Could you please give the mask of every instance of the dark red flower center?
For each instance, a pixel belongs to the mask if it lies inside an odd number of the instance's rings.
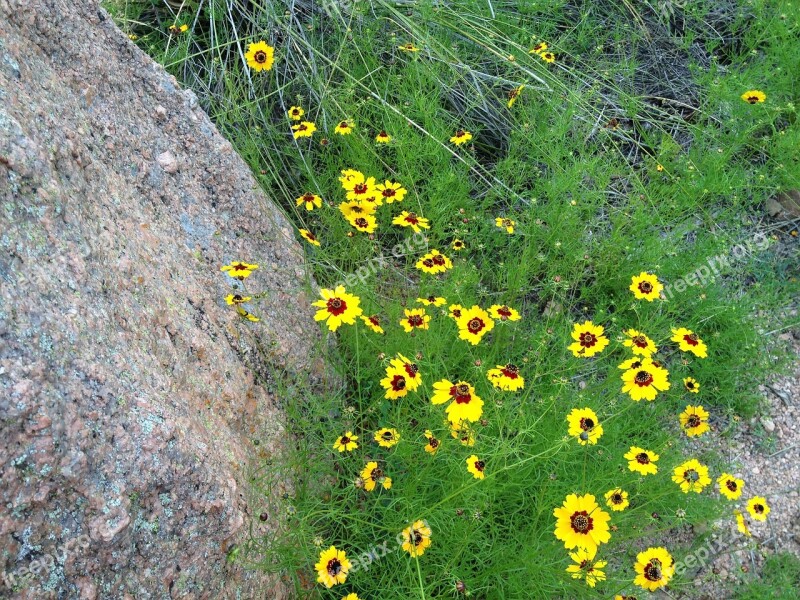
[[[401,375],[397,374],[393,378],[391,382],[391,386],[393,390],[398,391],[402,390],[406,388],[406,384],[405,377]]]
[[[728,480],[726,483],[726,487],[732,492],[736,492],[738,490],[738,486],[736,482],[732,480]]]
[[[413,363],[405,363],[404,368],[406,372],[411,378],[415,378],[419,372],[419,368],[417,364]]]
[[[597,337],[593,333],[589,332],[582,332],[579,337],[580,345],[585,348],[589,348],[593,346],[597,343]]]
[[[412,533],[413,538],[415,546],[419,546],[422,542],[423,541],[423,537],[421,533],[417,530],[413,530]]]
[[[308,128],[307,127],[305,124],[301,124],[296,126],[296,130],[299,131],[304,131]]]
[[[654,558],[645,566],[644,571],[645,578],[651,581],[660,581],[662,577],[662,566],[660,560]]]
[[[648,346],[646,337],[643,335],[636,335],[632,340],[633,344],[640,348],[645,348]]]
[[[386,441],[390,441],[394,439],[394,436],[392,432],[388,431],[387,431],[382,434],[382,439]]]
[[[635,383],[641,387],[645,387],[651,385],[653,382],[653,376],[649,372],[644,370],[639,370],[636,374],[634,379]]]
[[[474,466],[477,471],[479,472],[483,472],[485,467],[485,463],[479,460],[474,462]]]
[[[354,220],[356,227],[361,228],[367,228],[369,225],[368,221],[363,217],[359,217]]]
[[[340,440],[340,444],[342,445],[346,445],[350,443],[351,441],[351,439],[350,438],[346,436],[342,436]]]
[[[389,137],[386,131],[384,130],[383,130],[379,132],[378,137],[384,138]]]
[[[593,419],[589,418],[581,418],[580,421],[580,428],[585,431],[588,431],[594,428],[595,426]]]
[[[267,56],[265,52],[261,50],[258,50],[254,55],[254,59],[256,62],[260,64],[266,62],[267,58]]]
[[[650,463],[650,458],[648,454],[646,452],[643,452],[638,454],[635,456],[637,463],[645,465]]]
[[[699,341],[699,338],[696,333],[692,333],[690,334],[684,335],[684,341],[688,344],[692,346],[698,345]]]
[[[345,301],[339,298],[332,298],[327,301],[327,306],[328,312],[335,316],[338,316],[345,312],[347,305]]]
[[[502,374],[511,379],[514,379],[518,377],[519,370],[517,366],[513,364],[509,363],[501,370]]]
[[[497,309],[497,314],[500,315],[501,320],[506,320],[512,316],[512,314],[511,310],[508,306],[504,305]]]
[[[310,193],[306,193],[305,195],[304,193],[303,200],[306,202],[313,202],[315,198],[315,195]]]
[[[419,220],[416,214],[412,212],[409,212],[405,218],[405,221],[413,225],[419,224]]]
[[[341,121],[339,125],[340,128],[348,128],[348,123],[345,121]]]
[[[433,448],[437,448],[440,444],[439,440],[433,437],[429,438],[429,445]]]
[[[457,130],[455,134],[455,137],[460,138],[464,136],[465,135],[465,131],[463,130]]]
[[[408,323],[413,327],[417,327],[423,325],[424,322],[422,317],[419,315],[412,315],[408,317]]]
[[[576,533],[586,534],[593,529],[593,520],[586,511],[581,511],[573,514],[570,519],[571,521],[571,526]]]
[[[462,383],[451,387],[450,392],[451,397],[453,397],[456,403],[461,404],[467,404],[472,400],[470,389],[468,385]]]
[[[761,504],[754,504],[753,507],[754,511],[758,514],[762,514],[764,511],[764,506]]]
[[[616,493],[611,496],[611,500],[613,504],[620,504],[623,502],[623,498],[621,494],[620,493]]]
[[[383,477],[383,471],[379,467],[375,467],[370,473],[370,478],[374,481],[378,482],[377,481]]]
[[[445,260],[443,256],[441,255],[435,255],[432,259],[434,264],[441,266],[445,264]]]
[[[331,577],[336,577],[341,572],[342,568],[341,564],[338,558],[332,558],[328,563],[326,568],[328,573]]]
[[[687,427],[695,428],[700,426],[702,421],[700,417],[695,414],[691,414],[687,420]]]
[[[430,259],[426,259],[422,261],[422,263],[423,265],[429,268],[432,268],[434,264],[434,262]]]
[[[694,469],[690,469],[685,471],[683,475],[684,480],[691,483],[694,483],[698,481],[700,477],[699,473]]]
[[[757,96],[753,95],[747,97],[747,103],[754,104],[759,102],[759,98]]]
[[[385,197],[394,197],[396,194],[396,190],[392,188],[389,187],[383,190],[382,191],[382,196]]]
[[[485,326],[485,322],[481,319],[477,317],[475,317],[469,321],[467,325],[469,332],[476,334],[480,332]]]
[[[380,325],[380,322],[377,316],[372,316],[367,319],[371,322],[370,323],[377,327],[381,326]]]
[[[452,316],[456,318],[460,318],[462,314],[462,311],[459,309],[454,309],[452,312]]]
[[[691,381],[687,381],[685,385],[686,385],[686,388],[690,390],[694,389],[695,385],[695,383]]]
[[[367,184],[365,183],[359,183],[354,186],[353,191],[356,194],[363,194],[367,192],[369,188]]]

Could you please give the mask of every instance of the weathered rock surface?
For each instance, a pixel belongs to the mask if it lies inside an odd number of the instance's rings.
[[[225,558],[250,525],[262,528],[246,475],[252,457],[278,435],[275,401],[264,382],[271,365],[288,372],[309,372],[317,331],[304,290],[307,284],[301,252],[289,224],[260,191],[247,168],[198,107],[196,99],[129,42],[93,0],[0,0],[0,437],[0,596],[26,598],[283,598],[262,574],[245,570]],[[245,322],[223,300],[236,282],[220,272],[220,265],[238,259],[262,265],[247,282],[247,291],[267,291],[267,297],[248,308],[263,319],[260,323]]]

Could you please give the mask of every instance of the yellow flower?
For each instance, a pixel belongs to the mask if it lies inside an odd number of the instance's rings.
[[[708,474],[708,468],[695,459],[691,459],[674,468],[672,480],[679,485],[684,493],[692,492],[699,493],[712,482]]]
[[[376,333],[380,334],[384,334],[384,330],[382,328],[379,320],[377,315],[367,316],[362,315],[360,318],[370,329]]]
[[[485,469],[485,465],[484,461],[482,461],[474,454],[466,459],[467,467],[468,472],[472,474],[475,479],[484,479],[485,475],[484,471]]]
[[[607,561],[592,562],[596,554],[596,549],[592,550],[588,550],[583,548],[579,548],[574,552],[569,553],[570,558],[577,564],[568,566],[566,571],[571,574],[573,579],[585,579],[587,586],[594,588],[597,582],[606,580],[606,576],[602,569],[607,565]]]
[[[239,261],[235,261],[226,266],[221,267],[221,271],[229,273],[228,275],[241,281],[249,277],[253,270],[259,269],[259,265],[246,263]]]
[[[646,335],[634,329],[630,329],[624,332],[629,339],[623,341],[624,346],[631,348],[633,354],[648,357],[657,352],[657,348],[653,341]]]
[[[421,556],[431,544],[430,538],[432,533],[430,528],[425,521],[419,520],[402,531],[402,549],[406,551],[412,556]]]
[[[658,454],[635,446],[631,446],[630,451],[623,456],[629,461],[628,466],[630,471],[639,473],[643,475],[656,474],[658,470],[656,463],[660,458]]]
[[[320,208],[322,204],[322,198],[315,194],[307,192],[303,196],[296,198],[296,206],[305,205],[306,210],[311,211],[315,208]]]
[[[576,341],[568,347],[574,356],[587,358],[599,353],[609,344],[609,340],[603,335],[604,331],[603,327],[599,325],[595,325],[590,321],[586,321],[581,324],[575,323],[571,336]]]
[[[392,223],[404,227],[411,227],[415,233],[420,233],[421,229],[429,229],[430,225],[428,219],[419,216],[413,212],[403,211],[393,219]]]
[[[475,388],[467,382],[461,381],[454,383],[446,379],[433,383],[434,393],[431,398],[432,404],[450,403],[446,409],[448,420],[452,423],[459,423],[464,421],[475,422],[479,420],[482,414],[483,400],[475,394]]]
[[[472,135],[469,131],[459,129],[455,133],[450,139],[450,142],[458,146],[462,145],[472,139]]]
[[[348,572],[351,568],[351,564],[343,550],[337,550],[335,546],[331,546],[328,550],[323,551],[320,555],[319,560],[315,567],[318,574],[317,581],[329,588],[346,581]]]
[[[404,309],[405,317],[399,322],[402,327],[407,334],[417,328],[425,330],[429,329],[429,322],[431,317],[427,314],[424,308],[415,309]]]
[[[736,519],[737,526],[737,530],[741,533],[748,537],[752,536],[746,523],[745,518],[741,511],[737,510],[734,510],[734,515]]]
[[[429,306],[431,305],[436,307],[441,306],[446,303],[446,299],[442,297],[437,297],[432,295],[425,298],[417,298],[416,301],[424,305]]]
[[[304,109],[299,106],[291,106],[287,112],[287,116],[292,120],[300,120],[305,113]]]
[[[640,367],[627,370],[620,376],[623,382],[622,393],[628,393],[635,402],[644,399],[651,401],[655,399],[659,391],[665,391],[671,388],[667,378],[669,374],[667,370],[659,367],[649,358],[643,358]]]
[[[259,322],[260,318],[254,315],[243,308],[237,305],[236,309],[238,314],[243,318],[249,321],[254,322]]]
[[[632,369],[639,369],[643,364],[643,358],[635,357],[627,360],[620,364],[618,368],[626,371]]]
[[[685,411],[679,415],[680,424],[688,437],[692,437],[699,436],[710,430],[708,423],[709,413],[705,411],[702,405],[695,406],[687,405]]]
[[[304,121],[299,124],[293,125],[291,129],[293,130],[293,135],[294,139],[298,139],[304,137],[311,137],[316,130],[316,125],[312,122]]]
[[[250,301],[253,298],[249,296],[243,296],[239,294],[228,294],[225,299],[228,305],[237,305],[245,303]]]
[[[529,54],[539,54],[544,51],[548,49],[548,46],[546,42],[538,42],[529,52]]]
[[[591,494],[582,495],[570,494],[566,498],[562,506],[554,509],[553,514],[557,519],[554,533],[556,538],[564,542],[565,548],[572,549],[577,547],[592,552],[596,552],[598,546],[603,543],[607,543],[610,539],[609,525],[610,515],[601,509]]]
[[[514,227],[517,223],[513,220],[508,218],[498,217],[496,219],[496,225],[497,227],[505,230],[508,234],[514,234]]]
[[[514,105],[521,93],[525,86],[521,85],[513,89],[508,92],[508,96],[507,107],[510,108]]]
[[[323,300],[315,301],[312,305],[320,308],[315,315],[315,321],[325,321],[330,331],[335,332],[343,323],[351,325],[355,323],[355,318],[361,315],[363,311],[360,307],[360,299],[354,295],[348,294],[343,286],[339,286],[334,289],[336,290],[324,289],[319,290]]]
[[[353,120],[345,120],[338,123],[335,128],[335,133],[341,135],[347,135],[351,134],[355,126]]]
[[[314,234],[308,230],[304,229],[300,229],[299,231],[302,237],[311,244],[319,247],[320,243]]]
[[[372,202],[379,206],[382,202],[382,197],[377,191],[374,177],[366,177],[362,176],[355,176],[341,185],[347,185],[347,200],[356,200],[364,202]]]
[[[474,430],[468,421],[460,421],[454,423],[450,422],[451,437],[455,439],[459,439],[462,445],[472,447],[475,443],[476,435]]]
[[[742,495],[745,482],[741,479],[739,479],[728,473],[724,473],[718,478],[717,482],[719,486],[720,493],[728,499],[731,500],[737,500]]]
[[[555,63],[556,57],[552,52],[547,51],[538,54],[542,59],[542,60],[549,64]]]
[[[487,377],[494,387],[506,391],[517,391],[524,388],[525,380],[519,373],[519,369],[514,363],[509,363],[505,365],[499,365],[494,369],[490,369],[487,373]]]
[[[358,441],[358,436],[353,435],[352,431],[347,431],[344,435],[340,436],[336,441],[333,448],[341,453],[347,451],[351,451],[358,448],[357,439]]]
[[[380,484],[383,488],[389,490],[392,486],[392,482],[391,478],[387,477],[382,469],[378,467],[377,462],[372,461],[367,463],[361,473],[361,477],[364,482],[364,488],[368,493],[374,490],[377,484]]]
[[[685,328],[679,328],[677,329],[672,329],[673,336],[670,340],[679,344],[680,351],[689,352],[700,358],[707,358],[707,345],[701,340],[697,334],[690,330]]]
[[[587,407],[582,409],[573,409],[567,416],[568,426],[568,434],[577,438],[580,445],[596,444],[603,433],[603,429],[595,412]]]
[[[413,43],[409,42],[405,44],[397,47],[399,50],[407,52],[417,52],[420,50]]]
[[[399,183],[387,179],[383,184],[378,184],[375,186],[376,192],[376,196],[380,195],[381,199],[388,204],[402,201],[407,193],[407,190]]]
[[[699,393],[700,385],[696,380],[690,377],[686,377],[683,381],[685,389],[689,392],[694,393]]]
[[[766,94],[759,90],[749,90],[741,95],[741,99],[751,104],[763,103],[766,99]]]
[[[759,521],[765,521],[770,511],[770,509],[766,502],[765,498],[758,496],[756,496],[747,501],[747,509],[752,518]]]
[[[452,249],[456,251],[459,251],[464,249],[465,248],[465,244],[462,240],[458,239],[454,239],[452,243],[451,244]]]
[[[629,506],[629,494],[620,488],[616,488],[609,491],[605,494],[606,503],[612,511],[620,512]]]
[[[415,391],[421,384],[421,374],[418,365],[412,362],[399,352],[396,358],[391,359],[390,366],[397,370],[404,371],[406,378],[406,385],[409,391]]]
[[[342,185],[343,189],[347,190],[351,189],[357,183],[363,182],[366,179],[363,173],[354,169],[343,169],[339,180]]]
[[[653,591],[668,584],[675,572],[674,562],[672,557],[666,549],[662,547],[650,548],[637,554],[637,563],[634,565],[637,575],[633,583],[649,591]]]
[[[500,321],[516,321],[521,319],[519,312],[507,305],[492,305],[488,311],[491,317]]]
[[[395,428],[380,428],[374,435],[374,439],[381,447],[390,448],[397,444],[400,439],[400,434]]]
[[[394,400],[406,396],[409,390],[407,383],[407,378],[405,370],[399,369],[389,366],[386,370],[386,377],[381,380],[381,386],[386,390],[385,394],[385,398]]]
[[[447,315],[456,320],[461,317],[462,314],[465,309],[461,305],[457,304],[453,304],[448,307],[449,314]]]
[[[632,277],[632,282],[629,288],[634,294],[636,299],[644,299],[651,302],[660,297],[660,294],[663,289],[663,285],[658,280],[656,275],[641,272],[640,274]]]
[[[348,221],[351,225],[359,231],[366,233],[373,233],[377,227],[377,221],[374,215],[366,214],[368,215],[357,216],[351,217]]]
[[[376,212],[376,205],[370,201],[351,200],[339,204],[338,208],[344,217],[349,221],[354,218],[363,216],[372,215]]]
[[[246,61],[249,67],[256,71],[268,71],[272,68],[274,60],[274,48],[262,40],[258,42],[249,44],[245,55]]]
[[[461,317],[456,320],[459,330],[459,339],[465,340],[469,342],[473,345],[477,345],[485,334],[492,330],[494,326],[494,322],[490,317],[488,313],[477,305],[463,311]]]
[[[437,250],[433,250],[420,258],[415,265],[417,269],[419,269],[428,274],[436,274],[444,272],[452,268],[452,261],[446,256],[442,254]]]
[[[383,144],[387,144],[391,141],[391,137],[385,130],[381,130],[375,137],[375,142]]]
[[[428,442],[424,449],[427,452],[431,454],[435,454],[440,447],[440,440],[437,439],[430,430],[426,430],[424,434]]]

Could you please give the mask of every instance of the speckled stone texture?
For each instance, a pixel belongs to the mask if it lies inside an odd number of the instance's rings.
[[[311,287],[290,224],[261,192],[247,168],[197,105],[196,98],[130,43],[93,0],[0,0],[0,468],[0,598],[281,598],[286,595],[260,572],[248,571],[225,558],[249,530],[269,535],[258,518],[263,502],[247,484],[253,460],[281,435],[269,377],[274,368],[285,374],[322,372],[313,358],[319,335],[305,291]],[[263,321],[246,323],[222,300],[235,284],[219,268],[234,258],[263,265],[247,282],[248,291],[266,291],[266,298],[251,308]]]

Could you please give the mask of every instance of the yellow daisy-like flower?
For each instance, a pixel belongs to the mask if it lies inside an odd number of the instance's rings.
[[[322,198],[315,194],[308,192],[301,196],[296,199],[296,206],[305,205],[306,210],[311,211],[315,208],[320,208],[322,204]]]
[[[320,243],[314,234],[308,230],[304,229],[300,229],[299,232],[303,238],[311,244],[319,247]]]
[[[339,204],[338,209],[348,221],[355,218],[369,215],[373,215],[376,211],[376,205],[369,201],[351,200]]]
[[[341,453],[346,451],[348,452],[358,448],[357,439],[358,441],[358,436],[353,435],[352,431],[347,431],[344,435],[340,436],[336,441],[333,448]]]
[[[400,320],[400,324],[403,328],[405,332],[409,333],[416,329],[428,330],[429,326],[430,317],[426,312],[424,308],[417,308],[413,309],[404,309],[405,317]]]
[[[497,227],[505,230],[509,234],[513,234],[516,223],[514,220],[507,218],[497,217],[495,221]]]
[[[448,315],[455,320],[459,319],[463,315],[464,307],[458,304],[453,304],[448,307]]]
[[[646,335],[634,329],[630,329],[624,332],[627,337],[629,338],[623,341],[624,346],[631,348],[633,354],[648,357],[657,352],[657,348],[653,341]]]
[[[402,549],[406,551],[412,556],[419,556],[423,555],[425,551],[431,544],[430,538],[432,533],[430,528],[425,521],[419,520],[402,531]]]
[[[360,300],[357,296],[347,293],[343,286],[338,286],[334,290],[326,289],[321,289],[320,292],[322,299],[311,304],[321,309],[316,312],[314,319],[317,321],[325,321],[330,331],[335,332],[343,323],[351,325],[355,323],[355,319],[363,313],[360,307]]]
[[[750,538],[752,535],[748,527],[744,516],[742,512],[738,510],[734,510],[734,515],[736,520],[737,526],[737,530],[741,533]]]
[[[480,460],[477,455],[472,455],[466,459],[467,467],[468,472],[472,474],[475,479],[484,479],[485,475],[484,471],[485,469],[485,462]]]
[[[482,414],[483,400],[475,394],[475,390],[472,385],[464,381],[453,382],[445,379],[433,384],[434,392],[431,398],[432,404],[441,404],[447,402],[451,402],[446,409],[448,420],[452,423],[468,421],[475,422],[479,420]]]
[[[690,330],[685,328],[679,328],[677,329],[672,329],[673,336],[671,341],[678,343],[681,351],[690,352],[700,358],[707,358],[707,345],[701,340],[697,334]]]
[[[226,272],[228,275],[241,281],[250,276],[253,271],[258,269],[259,265],[255,264],[251,264],[239,261],[235,261],[226,266],[221,267],[221,271]]]
[[[427,306],[431,306],[431,305],[436,307],[444,305],[446,303],[446,299],[442,297],[437,297],[432,295],[425,298],[417,298],[416,301]]]
[[[356,200],[364,202],[373,202],[379,205],[382,201],[379,193],[377,192],[375,178],[373,177],[355,176],[347,182],[343,182],[343,186],[347,184],[347,200]]]
[[[397,444],[400,440],[400,434],[395,428],[382,428],[374,433],[374,439],[381,447],[390,448]]]
[[[611,489],[605,494],[606,504],[613,511],[620,512],[629,506],[629,493],[619,488]]]
[[[251,322],[259,322],[260,318],[254,315],[243,308],[237,305],[236,309],[238,314],[243,318]]]
[[[406,385],[409,391],[414,391],[422,384],[422,377],[418,365],[403,355],[398,353],[396,358],[391,359],[390,366],[405,373],[406,379]]]
[[[357,216],[351,217],[348,221],[354,228],[363,233],[373,233],[377,228],[377,221],[374,215],[368,215]]]
[[[651,401],[655,399],[659,391],[665,391],[671,388],[667,378],[669,374],[667,370],[659,367],[649,358],[644,358],[640,367],[626,371],[620,376],[623,382],[622,393],[628,393],[635,402],[644,399]]]
[[[348,190],[352,188],[357,183],[365,181],[365,175],[360,171],[353,169],[343,169],[339,180],[342,185],[343,189]]]
[[[450,422],[451,437],[460,441],[463,446],[467,446],[470,447],[475,445],[476,435],[474,430],[468,421],[460,421],[455,423]]]
[[[656,474],[658,470],[656,463],[659,459],[659,455],[655,453],[636,446],[631,446],[630,451],[623,456],[629,461],[628,466],[630,471],[640,473],[641,475]]]
[[[385,203],[389,204],[402,201],[407,193],[407,190],[399,183],[387,179],[383,184],[378,184],[375,186],[376,192],[376,196],[379,194],[381,198]]]
[[[643,358],[635,357],[629,359],[618,365],[618,368],[625,371],[632,369],[639,369],[643,364]]]
[[[419,52],[419,48],[414,45],[413,43],[409,42],[398,47],[398,49],[405,52]]]
[[[601,509],[591,494],[582,495],[570,494],[566,498],[562,506],[554,509],[553,514],[557,519],[554,533],[557,539],[561,540],[567,549],[581,548],[591,552],[596,552],[598,546],[603,543],[607,543],[610,539],[609,523],[610,515]]]
[[[384,334],[385,332],[381,326],[380,321],[377,315],[367,316],[362,316],[359,318],[374,332],[380,334]]]
[[[367,463],[360,475],[364,483],[364,489],[368,492],[374,491],[376,485],[380,485],[385,489],[391,489],[392,485],[392,481],[391,478],[387,477],[384,472],[375,461],[372,461]]]
[[[249,296],[243,296],[239,294],[230,294],[225,297],[227,305],[237,305],[245,303],[250,301],[253,298]]]
[[[304,109],[299,106],[291,106],[287,112],[287,116],[292,120],[300,120],[305,113]]]
[[[337,550],[335,546],[331,546],[328,550],[321,552],[318,563],[316,563],[315,568],[318,574],[317,581],[329,588],[335,585],[345,583],[351,564],[343,550]]]
[[[683,381],[684,386],[687,391],[693,393],[699,393],[700,388],[700,384],[694,379],[690,377],[686,377]]]
[[[452,268],[452,261],[446,256],[442,254],[437,250],[432,250],[432,251],[421,257],[415,265],[417,269],[429,274],[436,274],[444,272]]]
[[[545,63],[551,64],[555,62],[556,58],[555,54],[549,51],[544,51],[546,52],[542,52],[538,53],[538,54]]]
[[[419,216],[413,212],[402,211],[401,214],[397,215],[392,221],[393,224],[405,227],[411,227],[415,233],[420,233],[421,229],[429,229],[430,225],[428,219]]]
[[[568,434],[577,438],[577,440],[581,445],[596,444],[603,433],[603,429],[595,412],[587,407],[582,409],[573,409],[566,417],[569,426],[568,430]]]
[[[509,363],[505,365],[499,365],[494,369],[490,369],[487,373],[487,377],[494,387],[506,391],[517,391],[524,388],[525,380],[519,373],[519,369],[514,363]]]
[[[636,299],[643,299],[651,302],[660,297],[660,294],[663,289],[663,285],[658,280],[657,276],[642,271],[639,275],[632,277],[632,282],[629,288],[634,294]]]
[[[586,321],[581,324],[575,323],[571,336],[576,341],[567,348],[577,357],[591,357],[599,353],[609,344],[609,340],[603,335],[604,329],[601,325],[593,325],[592,321]]]
[[[352,120],[343,120],[338,123],[335,128],[334,132],[339,135],[350,135],[353,131],[355,125]]]
[[[386,377],[381,380],[381,386],[386,390],[385,394],[385,398],[393,400],[401,398],[407,395],[409,390],[408,386],[407,377],[405,370],[389,366],[386,370]]]
[[[749,90],[741,95],[741,99],[750,104],[763,103],[766,99],[766,94],[759,90]]]
[[[258,72],[271,70],[274,60],[274,48],[262,40],[258,42],[249,44],[245,56],[247,64],[250,68]]]
[[[674,468],[672,480],[679,485],[684,493],[692,492],[701,493],[703,489],[712,482],[708,474],[708,467],[702,464],[695,459],[691,459]]]
[[[376,142],[382,144],[388,144],[392,138],[385,130],[382,130],[376,135],[375,140]]]
[[[293,135],[294,139],[297,139],[305,137],[312,137],[314,132],[316,131],[316,125],[312,122],[308,121],[304,121],[300,123],[292,126]]]
[[[487,310],[492,318],[501,321],[517,321],[521,319],[521,317],[518,311],[506,305],[493,305]]]
[[[548,45],[547,43],[542,41],[542,42],[537,43],[529,52],[529,54],[539,54],[544,51],[548,49]]]
[[[494,323],[488,312],[476,305],[463,311],[461,317],[456,320],[459,330],[459,339],[465,340],[469,342],[473,345],[477,345],[481,340],[483,336],[494,328]]]
[[[666,586],[674,575],[675,571],[674,562],[672,557],[666,549],[662,547],[650,548],[637,554],[637,561],[634,567],[637,575],[633,583],[651,592],[661,587]]]
[[[451,244],[452,249],[456,251],[460,251],[464,249],[465,248],[465,244],[462,240],[458,239],[454,239],[452,243]]]
[[[465,130],[457,130],[454,135],[450,138],[450,142],[457,146],[462,145],[471,140],[473,136],[471,133]]]
[[[602,569],[607,565],[607,561],[592,562],[596,554],[596,549],[592,550],[579,548],[574,552],[569,553],[570,558],[576,563],[567,567],[566,571],[571,574],[573,579],[585,579],[587,586],[594,588],[597,582],[606,580],[606,576]]]
[[[745,482],[741,479],[739,479],[728,473],[724,473],[718,478],[719,492],[729,500],[736,500],[742,495]]]
[[[431,430],[426,430],[424,434],[427,440],[427,444],[424,449],[427,452],[431,454],[435,454],[440,447],[441,442],[434,435]]]
[[[687,405],[684,412],[679,415],[680,424],[688,437],[694,437],[699,436],[711,429],[708,424],[709,414],[701,405],[695,406]]]
[[[511,108],[516,102],[525,86],[521,85],[509,91],[508,94],[507,108]]]
[[[765,498],[758,496],[756,496],[747,501],[747,510],[753,519],[759,521],[765,521],[770,512],[770,508],[767,504]]]

